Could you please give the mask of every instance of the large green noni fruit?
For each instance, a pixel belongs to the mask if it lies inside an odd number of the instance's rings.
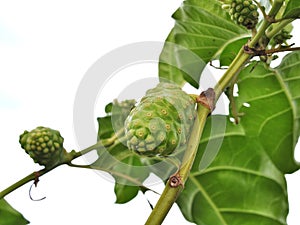
[[[21,146],[30,156],[35,162],[45,166],[45,167],[49,167],[55,165],[63,158],[64,154],[63,142],[64,140],[59,131],[49,128],[40,126],[30,131],[25,131],[20,136],[19,143],[20,141]]]
[[[181,90],[181,88],[174,84],[162,82],[158,84],[155,88],[148,90],[145,95],[137,105],[130,113],[125,122],[125,129],[127,140],[127,145],[129,149],[141,155],[150,156],[167,156],[173,153],[175,149],[183,145],[187,142],[196,114],[195,105],[195,100],[185,92]]]
[[[258,21],[259,14],[257,10],[258,8],[253,2],[252,0],[232,0],[230,5],[230,9],[229,14],[231,15],[231,19],[235,21],[236,23],[245,27],[248,29],[253,29],[257,25]]]

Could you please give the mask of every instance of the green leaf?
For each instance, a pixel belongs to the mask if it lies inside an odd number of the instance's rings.
[[[105,108],[105,113],[108,113],[106,114],[111,113],[113,105],[113,103],[110,103],[106,105]]]
[[[17,211],[4,199],[0,199],[0,225],[22,225],[29,224],[29,221],[28,221],[24,218],[22,214],[21,214]]]
[[[259,141],[255,138],[247,137],[245,131],[241,125],[236,126],[227,119],[227,125],[225,134],[219,133],[210,133],[211,120],[215,119],[214,115],[208,122],[200,145],[198,154],[185,187],[177,202],[187,220],[200,225],[208,224],[221,225],[230,225],[239,224],[252,225],[256,224],[273,225],[286,224],[285,220],[288,212],[287,191],[284,176],[275,166]],[[202,158],[205,153],[215,151],[215,147],[214,142],[218,142],[220,138],[224,138],[222,145],[217,155],[209,167],[202,170],[200,168]]]
[[[285,11],[283,15],[283,18],[300,18],[300,1],[298,0],[289,0],[286,7]]]
[[[120,102],[119,103],[116,99],[114,102],[110,103],[105,106],[105,111],[107,114],[107,116],[98,118],[98,124],[102,124],[98,126],[98,140],[103,139],[105,139],[110,137],[115,133],[123,129],[124,127],[124,122],[131,110],[134,106],[136,102],[135,100],[127,100]]]
[[[202,71],[208,62],[218,57],[224,47],[231,43],[233,39],[238,39],[249,34],[247,30],[235,24],[230,18],[229,14],[221,8],[221,4],[216,0],[205,0],[201,1],[193,0],[186,0],[182,5],[173,15],[176,22],[174,27],[166,40],[166,43],[163,49],[160,57],[159,72],[160,79],[177,83],[179,85],[183,85],[186,81],[198,89],[199,85],[199,82]]]
[[[300,73],[300,52],[295,52],[286,56],[279,67],[272,69],[268,68],[262,63],[252,63],[241,71],[238,82],[239,95],[236,99],[237,108],[239,112],[244,114],[241,118],[240,122],[237,126],[231,122],[229,116],[211,116],[208,120],[203,133],[197,155],[189,177],[184,189],[177,202],[186,219],[197,224],[232,225],[252,225],[256,224],[273,225],[285,225],[288,212],[288,200],[286,183],[284,175],[298,170],[300,166],[294,159],[294,149],[299,136],[300,94]],[[221,120],[227,120],[225,133],[220,129],[211,129],[220,125]],[[221,141],[222,144],[214,158],[210,161],[206,156],[216,152],[216,148]],[[212,163],[206,164],[207,159]]]
[[[124,122],[134,105],[136,100],[125,100],[127,101],[119,102],[115,101],[107,105],[106,110],[108,114],[107,116],[98,118],[99,129],[98,132],[98,140],[108,139],[118,134],[115,142],[106,148],[102,148],[98,149],[98,158],[94,163],[90,165],[91,168],[108,172],[113,176],[116,182],[115,187],[116,203],[126,203],[136,196],[145,179],[149,176],[149,168],[143,166],[143,159],[128,149],[124,140]]]
[[[281,77],[285,84],[288,89],[288,92],[290,100],[294,106],[293,109],[296,119],[298,119],[298,124],[300,124],[300,93],[299,89],[300,85],[300,77],[299,73],[300,69],[300,52],[296,51],[285,56],[282,61],[280,65],[275,70],[278,75],[278,77]],[[300,130],[300,126],[298,126],[298,135],[299,137]]]
[[[101,117],[97,118],[98,124],[101,124],[101,128],[99,125],[98,130],[98,140],[103,139],[104,139],[108,138],[112,136],[114,132],[111,121],[111,116],[104,116],[106,117]]]
[[[279,74],[277,70],[271,70],[265,67],[263,63],[253,63],[243,70],[240,75],[238,80],[239,94],[236,102],[239,112],[245,115],[241,117],[241,123],[245,130],[248,137],[257,137],[266,152],[277,167],[284,173],[291,173],[298,169],[299,167],[294,158],[294,150],[298,137],[298,123],[299,117],[296,113],[297,108],[292,96],[292,91],[296,94],[300,89],[295,90],[292,85],[299,85],[300,74],[296,74],[293,78],[295,79],[291,84],[285,83],[284,77]],[[297,67],[293,67],[293,71],[297,71]]]
[[[229,66],[238,53],[242,46],[246,44],[249,39],[249,37],[245,37],[247,38],[243,38],[235,40],[227,45],[224,49],[220,55],[220,66]]]
[[[115,181],[115,185],[116,203],[125,203],[131,200],[136,196],[139,189],[143,184],[143,181],[148,177],[150,172],[148,168],[143,166],[143,163],[140,157],[134,153],[128,150],[127,146],[121,143],[118,143],[106,149],[102,149],[101,155],[100,153],[98,159],[94,163],[90,165],[91,168],[99,170],[108,172],[114,177]]]
[[[123,204],[128,202],[135,198],[138,193],[138,191],[141,189],[137,186],[130,186],[117,183],[116,183],[114,188],[117,199],[116,198],[116,203]]]

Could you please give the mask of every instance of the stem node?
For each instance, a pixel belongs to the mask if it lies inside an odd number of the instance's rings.
[[[176,173],[172,175],[169,179],[169,183],[170,187],[175,188],[176,188],[181,185],[182,186],[184,187],[184,184],[180,175],[177,171]]]
[[[196,102],[199,103],[208,109],[212,112],[215,108],[215,92],[213,88],[208,88],[207,90],[202,92],[196,99]]]

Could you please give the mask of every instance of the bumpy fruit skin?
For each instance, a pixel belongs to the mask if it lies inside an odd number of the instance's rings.
[[[40,126],[30,131],[25,131],[20,136],[19,143],[20,141],[21,146],[30,156],[35,162],[45,166],[45,167],[49,167],[57,164],[62,158],[64,154],[63,142],[64,140],[62,136],[60,135],[59,131],[55,130],[45,127]]]
[[[259,14],[257,10],[257,6],[254,4],[252,0],[232,0],[230,6],[229,14],[230,14],[232,21],[233,19],[236,23],[245,27],[248,29],[252,29],[255,28],[255,27],[258,22],[258,18]]]
[[[177,85],[163,82],[158,84],[155,88],[148,90],[146,94],[137,105],[130,113],[125,122],[125,131],[127,139],[127,145],[129,149],[141,155],[148,156],[159,156],[164,157],[171,154],[179,147],[186,143],[189,137],[189,134],[195,118],[196,113],[195,106],[195,100],[183,91]]]

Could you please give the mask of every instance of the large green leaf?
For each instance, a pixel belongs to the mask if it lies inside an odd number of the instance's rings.
[[[165,45],[160,56],[159,73],[160,78],[174,82],[182,86],[186,81],[198,88],[201,73],[207,63],[212,60],[217,58],[222,51],[223,48],[233,41],[249,35],[248,31],[231,21],[228,13],[221,8],[221,3],[216,0],[204,0],[200,1],[196,0],[186,0],[182,5],[173,15],[173,17],[176,21],[175,25],[168,37]]]
[[[116,197],[116,203],[122,204],[126,203],[130,201],[134,198],[135,198],[138,193],[139,189],[140,190],[139,186],[131,186],[118,183],[116,183],[114,188]]]
[[[249,37],[243,38],[235,40],[233,40],[233,42],[227,44],[224,48],[224,49],[220,55],[220,59],[219,57],[220,62],[220,66],[229,66],[236,56],[242,47],[242,46],[246,44],[249,39]]]
[[[282,63],[276,69],[277,76],[283,80],[285,84],[288,89],[288,92],[290,100],[294,106],[293,109],[296,119],[298,119],[298,124],[300,124],[300,71],[300,53],[298,50],[297,52],[291,53],[287,55],[283,58]],[[300,127],[298,125],[298,132],[299,130],[298,136],[300,132]]]
[[[107,116],[98,118],[98,124],[102,123],[101,124],[101,128],[99,125],[98,130],[98,140],[107,138],[111,137],[114,133],[118,132],[123,129],[124,129],[124,122],[131,110],[134,106],[136,102],[135,100],[127,100],[120,102],[116,100],[113,101],[115,102],[110,103],[105,106],[105,111],[107,114]]]
[[[286,9],[283,15],[284,18],[300,18],[300,1],[298,0],[289,0],[287,4]]]
[[[4,199],[0,199],[0,225],[22,225],[29,224],[29,221],[28,221],[24,218],[22,214],[21,214],[17,211]]]
[[[296,113],[297,108],[292,98],[291,88],[285,82],[282,76],[275,70],[270,70],[261,63],[257,64],[253,63],[243,70],[240,75],[238,80],[239,94],[238,98],[236,99],[238,110],[241,113],[245,115],[241,117],[241,124],[244,128],[248,137],[257,137],[275,165],[284,173],[290,173],[295,171],[298,167],[298,166],[294,158],[294,148],[298,139],[298,119]],[[245,103],[251,106],[246,108]],[[297,67],[293,67],[293,71],[297,69]],[[295,84],[299,83],[295,78]],[[299,94],[300,89],[296,90]],[[300,74],[298,74],[298,79],[300,78]]]
[[[210,121],[208,121],[201,145],[199,147],[200,152],[197,156],[190,175],[184,190],[177,201],[185,217],[190,221],[194,222],[199,225],[241,225],[255,225],[259,224],[264,225],[286,224],[285,220],[288,210],[286,186],[283,174],[276,168],[257,139],[246,137],[245,133],[241,126],[235,126],[228,120],[225,136],[221,147],[218,154],[210,166],[203,170],[199,170],[204,151],[214,151],[214,145],[207,142],[217,142],[224,134],[217,133],[210,135],[209,129],[210,125]]]
[[[294,157],[294,150],[299,134],[299,109],[300,105],[298,100],[300,95],[299,83],[300,75],[300,53],[292,53],[285,57],[280,66],[273,70],[266,67],[261,63],[252,63],[241,72],[238,83],[239,89],[239,95],[236,99],[238,111],[244,113],[238,125],[233,124],[228,116],[212,116],[206,124],[197,156],[184,190],[177,201],[184,215],[188,220],[201,225],[224,225],[228,224],[263,225],[285,225],[288,209],[287,189],[284,174],[293,172],[300,168]],[[206,168],[201,167],[203,156],[209,152],[213,152],[221,140],[222,144],[216,156],[210,165]],[[227,122],[226,133],[221,133],[216,129],[211,133],[212,121],[226,118]]]
[[[140,157],[129,150],[122,139],[124,134],[124,122],[133,106],[134,108],[135,101],[133,100],[128,100],[121,102],[115,101],[106,106],[106,110],[107,116],[97,118],[99,127],[98,132],[98,140],[102,140],[111,138],[117,134],[118,138],[110,146],[99,148],[98,151],[98,159],[90,165],[91,168],[108,172],[113,176],[116,182],[115,187],[116,203],[126,203],[136,196],[142,183],[149,175],[149,171],[144,167]]]

